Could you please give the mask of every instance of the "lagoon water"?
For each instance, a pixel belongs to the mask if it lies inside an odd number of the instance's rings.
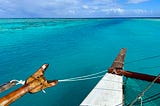
[[[78,76],[86,75],[94,73],[105,70],[109,67],[121,48],[127,48],[126,63],[130,61],[139,59],[151,56],[160,55],[160,19],[133,19],[128,18],[124,19],[0,19],[0,84],[1,84],[13,79],[24,80],[28,78],[32,74],[44,63],[50,63],[45,75],[47,79],[63,79]],[[46,89],[46,94],[39,92],[35,94],[28,94],[19,99],[10,106],[78,106],[101,78],[91,80],[75,82],[63,82],[54,87]],[[127,70],[149,74],[156,75],[160,72],[160,62],[160,58],[158,57],[153,59],[141,61],[130,64],[125,64],[125,69]],[[1,97],[19,87],[20,85],[0,94]],[[156,67],[154,68],[147,68],[149,67]]]

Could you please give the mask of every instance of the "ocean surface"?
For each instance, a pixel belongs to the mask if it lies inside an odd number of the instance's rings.
[[[108,69],[121,48],[127,48],[126,63],[132,61],[152,56],[160,55],[160,19],[144,19],[120,18],[116,19],[0,19],[0,85],[13,79],[25,80],[37,70],[42,64],[47,63],[50,65],[45,73],[46,79],[62,79],[79,76],[86,75],[98,72]],[[60,82],[57,86],[50,88],[46,89],[46,94],[40,92],[33,94],[27,94],[12,104],[11,106],[77,106],[80,104],[101,78],[97,78],[99,79],[94,79],[85,81],[71,82]],[[143,73],[154,75],[160,74],[160,57],[156,58],[140,61],[125,65],[124,69],[131,71]],[[1,97],[21,86],[19,85],[5,92],[0,94]]]

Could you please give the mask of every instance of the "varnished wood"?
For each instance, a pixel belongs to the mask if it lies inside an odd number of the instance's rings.
[[[29,86],[27,85],[26,85],[22,86],[22,87],[18,89],[13,92],[12,92],[9,94],[1,98],[0,99],[0,106],[8,106],[8,105],[16,100],[21,97],[29,91]]]
[[[41,67],[32,75],[27,79],[24,85],[25,86],[23,86],[16,90],[1,98],[0,99],[0,106],[7,106],[24,95],[25,94],[29,92],[30,93],[35,93],[40,91],[49,87],[55,86],[58,82],[58,80],[54,80],[50,81],[46,80],[44,76],[44,73],[48,66],[48,64],[43,64],[45,65],[41,65],[43,66]]]
[[[17,82],[15,81],[11,81],[9,82],[8,82],[2,85],[0,85],[0,93],[1,93],[16,85]]]
[[[138,79],[151,82],[158,76],[154,76],[140,73],[128,71],[122,70],[118,69],[120,70],[116,70],[112,68],[111,67],[108,71],[108,73],[116,74],[117,75],[121,75],[122,76],[123,75],[127,77]],[[159,78],[154,82],[159,83],[160,83],[160,78]]]
[[[122,69],[124,65],[124,60],[126,53],[126,49],[124,48],[122,48],[120,52],[114,61],[111,67],[117,69]]]
[[[114,61],[112,65],[108,70],[108,73],[116,74],[117,75],[121,75],[122,76],[123,75],[127,77],[138,79],[152,82],[156,77],[156,76],[149,75],[135,72],[127,71],[123,70],[124,63],[124,59],[126,54],[126,50],[124,47],[123,50],[122,48],[120,52]],[[160,77],[157,81],[156,79],[156,83],[160,83]]]

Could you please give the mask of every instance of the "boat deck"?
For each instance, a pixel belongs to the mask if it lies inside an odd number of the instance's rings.
[[[85,99],[80,105],[81,106],[122,106],[123,100],[123,90],[122,88],[123,84],[123,80],[122,76],[119,76],[114,74],[106,73],[104,76],[95,87],[89,94]]]

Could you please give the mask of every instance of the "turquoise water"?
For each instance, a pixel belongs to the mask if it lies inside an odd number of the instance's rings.
[[[126,62],[150,56],[159,55],[160,53],[160,35],[159,31],[160,27],[160,19],[0,19],[0,68],[0,83],[6,82],[12,79],[21,79],[25,80],[33,73],[44,63],[49,63],[50,65],[45,74],[48,79],[62,79],[77,76],[85,75],[90,74],[104,70],[108,68],[112,63],[112,62],[121,48],[123,47],[127,48]],[[86,81],[74,82],[60,83],[56,86],[52,88],[48,88],[45,94],[41,92],[34,94],[28,94],[23,97],[15,102],[10,106],[45,106],[47,103],[47,106],[78,106],[83,100],[100,79],[95,79]],[[160,67],[150,69],[144,68],[147,67],[160,66],[160,58],[157,58],[125,65],[125,69],[132,71],[156,75],[160,72]],[[2,96],[17,88],[15,87],[10,90],[4,93],[0,94]]]
[[[150,82],[134,79],[130,78],[126,79],[124,77],[124,83],[125,81],[124,88],[124,96],[125,94],[124,98],[125,102],[124,103],[125,105],[123,106],[127,106],[143,91],[145,91],[143,90],[147,88],[150,83]],[[135,102],[134,106],[141,106],[140,103],[141,105],[141,100],[142,100],[142,106],[158,106],[160,105],[160,84],[154,83],[144,94],[142,97],[142,98],[143,99],[139,99]]]

